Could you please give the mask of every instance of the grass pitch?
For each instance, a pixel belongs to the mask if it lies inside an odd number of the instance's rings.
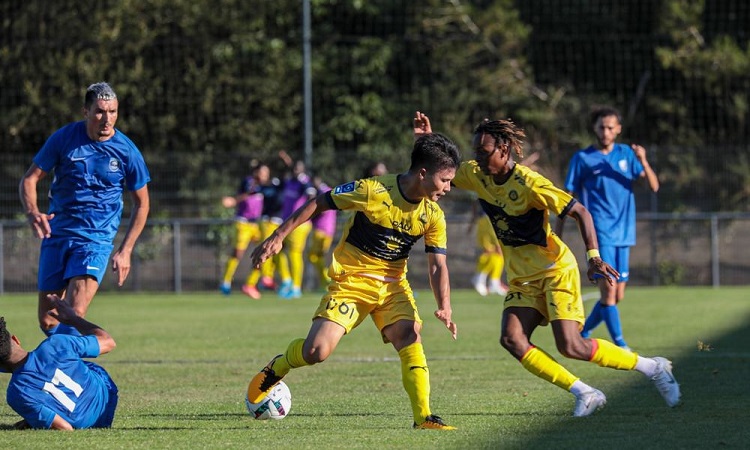
[[[425,324],[423,338],[431,373],[432,410],[460,430],[453,432],[412,430],[409,404],[401,383],[398,356],[390,345],[384,345],[369,319],[343,340],[334,354],[324,364],[295,370],[285,378],[294,396],[291,414],[281,421],[255,421],[246,413],[243,398],[247,382],[270,358],[283,351],[291,339],[305,336],[320,294],[308,294],[295,301],[281,301],[271,294],[256,302],[236,293],[226,298],[217,293],[183,294],[113,294],[96,296],[87,318],[104,327],[117,339],[117,350],[96,360],[108,370],[120,388],[120,402],[113,429],[64,432],[16,431],[9,428],[19,418],[3,401],[0,405],[0,440],[7,449],[36,448],[244,448],[416,449],[653,448],[745,448],[750,440],[750,398],[747,381],[750,377],[750,300],[747,288],[631,288],[620,307],[626,339],[634,350],[644,355],[661,355],[672,359],[683,394],[683,405],[669,410],[650,382],[638,373],[615,371],[582,362],[565,360],[556,352],[548,326],[537,330],[532,339],[588,383],[607,393],[608,406],[589,418],[572,419],[573,396],[529,374],[497,344],[502,300],[477,297],[472,291],[453,291],[452,303],[459,332],[456,342],[432,315],[435,305],[430,292],[419,292],[418,301]],[[0,312],[27,349],[35,348],[43,336],[36,326],[35,294],[0,296]],[[4,392],[10,376],[0,373],[0,391]],[[607,337],[603,325],[595,335]]]

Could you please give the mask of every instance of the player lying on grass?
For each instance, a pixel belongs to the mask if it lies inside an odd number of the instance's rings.
[[[36,349],[30,352],[23,349],[18,338],[7,330],[4,318],[0,318],[0,371],[11,373],[11,379],[7,391],[7,404],[24,419],[16,424],[16,428],[33,428],[67,430],[87,428],[106,428],[111,426],[118,400],[118,389],[104,368],[81,358],[94,358],[112,351],[116,345],[114,339],[103,329],[77,315],[69,303],[52,294],[47,299],[56,312],[50,312],[56,320],[78,331],[82,336],[57,333],[42,341]]]
[[[454,143],[438,133],[416,140],[411,156],[411,166],[406,173],[381,176],[350,182],[318,196],[301,207],[252,253],[252,261],[256,267],[280,251],[285,237],[297,227],[321,212],[332,209],[353,211],[333,254],[329,275],[332,280],[314,315],[313,322],[306,339],[300,338],[292,341],[283,354],[277,356],[251,380],[248,389],[249,402],[257,403],[292,369],[323,362],[334,350],[342,337],[370,316],[380,331],[384,342],[393,344],[401,360],[402,381],[411,403],[415,428],[454,430],[431,412],[429,401],[430,390],[429,373],[420,335],[422,321],[418,313],[412,290],[406,278],[407,259],[412,246],[423,236],[428,257],[429,280],[437,303],[436,317],[443,322],[455,340],[458,328],[451,318],[449,274],[446,262],[446,222],[443,212],[436,202],[450,190],[450,183],[460,162],[460,155]]]
[[[575,257],[561,239],[552,232],[549,222],[549,212],[559,217],[570,216],[577,221],[587,252],[589,281],[598,273],[612,283],[620,275],[599,257],[597,241],[592,218],[584,206],[536,172],[513,161],[512,152],[521,159],[524,131],[510,120],[485,120],[475,128],[472,143],[475,159],[461,164],[452,183],[457,187],[470,190],[476,193],[495,230],[505,256],[509,288],[504,304],[500,343],[510,353],[531,373],[572,393],[576,398],[573,416],[588,416],[606,404],[606,397],[602,392],[586,384],[553,359],[550,355],[530,342],[531,336],[538,326],[551,325],[558,351],[565,357],[594,363],[603,367],[640,372],[650,378],[670,408],[677,405],[680,398],[680,388],[672,374],[670,361],[662,357],[648,358],[619,347],[606,340],[584,338],[579,334],[585,318],[580,289],[580,275]],[[431,132],[429,117],[417,111],[414,121],[414,136],[419,139]]]

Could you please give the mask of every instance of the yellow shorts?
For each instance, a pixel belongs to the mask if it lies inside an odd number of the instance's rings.
[[[332,243],[333,237],[320,230],[314,230],[310,247],[309,252],[310,254],[321,255],[325,255],[331,247]]]
[[[382,331],[385,327],[401,320],[407,320],[422,323],[418,313],[412,290],[407,280],[387,282],[355,274],[333,279],[328,286],[328,292],[322,299],[314,317],[321,317],[332,321],[344,327],[347,333],[354,329],[370,314],[377,328]],[[389,342],[383,335],[383,343]]]
[[[307,239],[312,229],[312,225],[311,222],[307,221],[296,228],[285,237],[283,245],[287,252],[294,252],[303,253],[307,243]]]
[[[486,252],[495,252],[499,242],[490,221],[489,217],[485,215],[480,218],[477,223],[476,236],[476,246]]]
[[[580,274],[576,266],[569,269],[552,271],[544,278],[521,283],[515,281],[511,282],[504,304],[504,308],[515,307],[524,307],[536,309],[545,317],[541,324],[543,326],[554,320],[572,320],[584,324],[585,318],[583,303],[580,292]]]
[[[275,221],[269,220],[263,220],[260,224],[261,234],[261,238],[265,240],[281,225]]]
[[[236,239],[235,248],[241,250],[246,250],[251,242],[259,241],[261,237],[261,232],[258,223],[254,222],[249,222],[235,221]]]

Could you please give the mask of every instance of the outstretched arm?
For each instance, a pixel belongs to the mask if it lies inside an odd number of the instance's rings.
[[[457,324],[451,320],[452,312],[450,300],[450,286],[446,255],[433,253],[428,253],[428,269],[430,284],[437,303],[437,309],[434,313],[435,317],[442,322],[451,333],[454,340],[457,338]]]
[[[610,285],[614,285],[615,281],[619,278],[619,273],[607,263],[603,261],[599,255],[597,238],[592,217],[586,208],[580,203],[576,202],[567,214],[576,220],[584,243],[587,250],[587,255],[588,265],[587,276],[590,281],[594,283],[594,275],[597,274],[604,276]]]
[[[99,343],[100,355],[105,354],[111,351],[116,347],[116,343],[110,334],[100,327],[92,323],[77,315],[75,311],[66,300],[61,298],[55,294],[48,294],[47,298],[50,302],[53,308],[48,314],[64,324],[74,327],[83,335],[94,335]]]
[[[254,268],[259,268],[268,259],[281,252],[283,241],[286,236],[299,226],[324,211],[332,209],[326,198],[326,194],[321,194],[316,197],[308,201],[298,209],[288,218],[265,240],[254,249],[251,255],[251,262]]]

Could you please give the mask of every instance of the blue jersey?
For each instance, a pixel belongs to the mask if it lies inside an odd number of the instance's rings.
[[[635,246],[635,199],[632,187],[633,182],[640,177],[645,170],[629,146],[622,144],[615,144],[613,150],[606,155],[592,146],[577,152],[571,160],[565,185],[566,189],[574,194],[592,214],[598,239],[600,246]]]
[[[99,243],[111,244],[119,226],[123,207],[122,194],[124,188],[133,191],[143,188],[151,179],[142,155],[134,143],[118,130],[108,141],[96,142],[87,136],[85,122],[81,121],[64,126],[51,136],[34,158],[34,163],[46,172],[55,171],[50,190],[50,214],[56,214],[50,222],[53,237],[78,237]]]
[[[34,428],[49,428],[56,414],[59,415],[75,428],[88,428],[94,425],[105,410],[110,399],[108,384],[113,384],[111,379],[104,380],[102,374],[107,374],[101,368],[80,358],[99,356],[100,349],[95,336],[75,336],[63,334],[55,334],[45,340],[33,351],[28,353],[28,358],[24,365],[14,371],[7,389],[7,403]]]

